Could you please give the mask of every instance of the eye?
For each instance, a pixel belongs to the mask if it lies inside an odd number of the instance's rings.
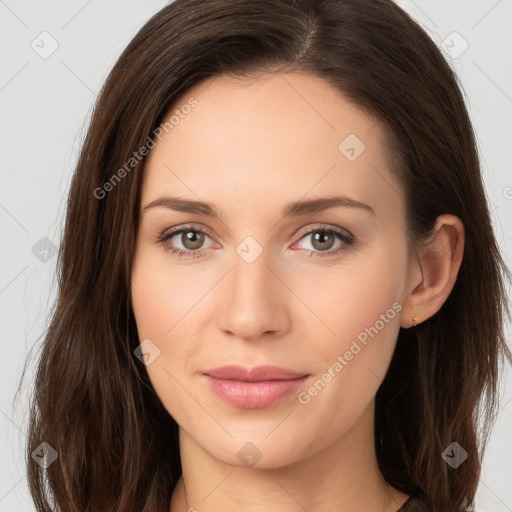
[[[179,228],[174,228],[165,232],[157,238],[157,242],[161,243],[166,251],[169,251],[181,258],[197,258],[205,255],[206,249],[199,250],[205,242],[206,238],[212,238],[208,231],[192,226],[187,226]],[[354,244],[354,240],[352,236],[340,228],[322,227],[318,227],[307,231],[302,231],[299,235],[301,238],[296,244],[312,235],[311,241],[312,249],[302,248],[308,252],[308,257],[314,258],[318,257],[333,256],[347,249]],[[334,249],[332,249],[336,242],[336,237],[340,244]],[[216,247],[221,247],[218,243],[214,242]]]
[[[165,250],[167,250],[179,257],[188,257],[192,258],[201,257],[207,251],[203,250],[197,251],[204,243],[206,238],[211,238],[206,231],[190,226],[185,226],[187,227],[178,228],[167,231],[156,240],[163,245]],[[180,243],[183,248],[179,247]]]
[[[318,257],[333,256],[349,248],[353,245],[354,241],[353,237],[339,228],[322,227],[318,227],[301,234],[301,238],[299,242],[310,237],[312,249],[307,248],[304,250],[308,251],[308,256],[314,258]],[[336,242],[336,237],[340,242],[337,247],[333,250],[333,247]]]

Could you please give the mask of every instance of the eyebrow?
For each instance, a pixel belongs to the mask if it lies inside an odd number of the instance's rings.
[[[335,207],[349,207],[362,209],[374,215],[377,215],[372,207],[364,203],[342,195],[306,200],[298,200],[285,205],[281,213],[282,217],[293,217],[315,213]],[[143,213],[152,208],[157,207],[165,207],[173,210],[204,215],[222,220],[221,212],[211,203],[200,201],[183,199],[176,197],[163,196],[146,205],[143,209]]]

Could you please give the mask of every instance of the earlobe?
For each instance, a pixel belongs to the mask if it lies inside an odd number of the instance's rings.
[[[404,316],[401,320],[401,327],[408,328],[414,326],[433,316],[442,306],[450,294],[455,284],[462,261],[464,249],[464,227],[462,222],[458,217],[448,214],[438,216],[435,228],[435,232],[428,244],[421,249],[418,259],[414,264],[418,266],[408,284],[408,291],[404,300]]]

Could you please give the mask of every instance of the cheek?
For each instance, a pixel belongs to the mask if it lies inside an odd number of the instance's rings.
[[[191,267],[178,265],[169,261],[167,255],[155,251],[151,248],[143,248],[136,252],[131,275],[132,305],[140,341],[150,339],[158,348],[161,355],[145,368],[156,390],[162,400],[168,400],[171,395],[176,396],[175,390],[180,387],[172,376],[182,380],[180,375],[197,369],[192,367],[200,347],[201,337],[203,299],[211,285],[211,279]]]
[[[400,301],[402,296],[406,275],[406,259],[403,253],[398,250],[390,255],[383,243],[382,249],[377,246],[363,255],[355,254],[344,264],[327,273],[318,273],[314,280],[306,280],[298,276],[296,289],[301,296],[306,297],[308,305],[331,332],[329,346],[337,345],[341,349],[348,343],[359,336],[363,340],[368,329],[375,325],[384,334],[390,324],[399,324]]]
[[[139,335],[163,341],[171,337],[173,326],[187,316],[201,297],[208,289],[203,278],[197,271],[191,272],[184,266],[178,266],[167,258],[165,254],[149,249],[141,249],[136,255],[132,268],[131,281],[133,309],[137,324]]]
[[[190,342],[186,344],[180,343],[180,330],[186,327],[187,318],[186,313],[192,308],[189,304],[194,297],[187,297],[179,288],[180,280],[172,279],[169,268],[165,263],[165,258],[155,258],[151,251],[142,250],[137,253],[133,264],[131,277],[132,305],[140,341],[148,339],[158,347],[159,355],[145,368],[155,391],[165,408],[176,420],[192,422],[194,416],[185,418],[174,413],[187,410],[186,406],[190,398],[179,385],[182,380],[180,373],[185,371],[194,344]]]
[[[320,399],[323,403],[338,399],[341,392],[344,397],[343,401],[350,401],[358,397],[352,405],[357,409],[369,401],[376,391],[386,372],[393,353],[400,327],[401,299],[406,276],[406,264],[405,245],[402,252],[398,243],[395,251],[389,251],[390,243],[377,244],[363,255],[354,256],[353,262],[316,281],[316,287],[305,287],[301,293],[307,293],[308,304],[329,329],[330,334],[319,337],[315,346],[316,372],[320,377],[319,390],[326,381],[326,392],[322,391],[324,398]]]
[[[400,296],[396,282],[388,277],[382,280],[382,273],[365,272],[361,276],[368,280],[359,283],[353,274],[350,280],[347,278],[345,287],[331,289],[331,301],[326,300],[326,296],[319,296],[317,306],[321,303],[322,320],[336,333],[318,338],[310,361],[315,361],[315,378],[299,397],[302,416],[313,432],[321,430],[325,439],[334,439],[341,432],[348,431],[367,410],[387,372],[393,353],[400,326],[400,317],[401,305],[398,300]],[[378,286],[371,278],[380,279]]]

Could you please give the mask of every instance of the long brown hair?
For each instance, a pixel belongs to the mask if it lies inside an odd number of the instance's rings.
[[[130,300],[130,273],[137,228],[143,158],[131,163],[119,181],[111,179],[151,137],[170,107],[193,85],[216,75],[252,76],[261,71],[280,73],[302,71],[325,79],[366,112],[380,120],[387,130],[390,168],[405,191],[409,246],[412,253],[427,240],[439,215],[449,213],[460,217],[465,227],[465,253],[455,286],[439,312],[413,329],[400,329],[393,360],[376,397],[375,440],[378,462],[385,479],[395,488],[412,495],[421,495],[429,509],[452,512],[472,506],[479,480],[483,451],[496,415],[500,356],[512,363],[503,332],[504,315],[510,312],[503,281],[511,276],[501,257],[492,228],[473,130],[456,76],[432,40],[418,24],[390,0],[176,0],[152,17],[139,31],[114,66],[98,98],[71,185],[58,262],[58,298],[42,345],[31,406],[27,460],[29,487],[38,511],[167,512],[174,487],[181,473],[177,425],[156,396],[143,364],[133,355],[139,342]],[[440,455],[454,441],[468,453],[468,459],[455,470]],[[45,441],[58,454],[57,461],[42,467],[31,455]]]

